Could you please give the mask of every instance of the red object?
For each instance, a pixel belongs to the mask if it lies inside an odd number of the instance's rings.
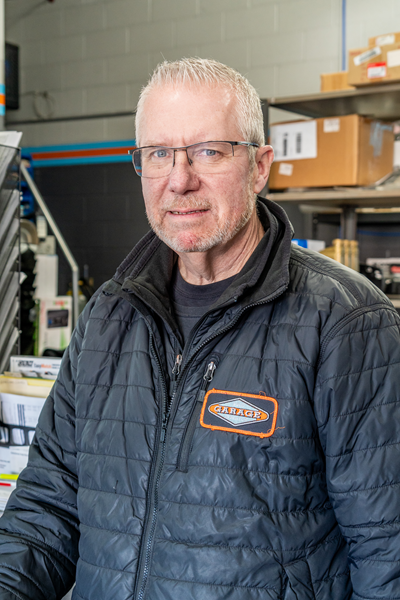
[[[133,146],[126,146],[128,147],[106,148],[85,149],[73,150],[68,150],[45,152],[34,152],[34,160],[58,159],[67,158],[72,158],[94,156],[123,155],[124,157]]]

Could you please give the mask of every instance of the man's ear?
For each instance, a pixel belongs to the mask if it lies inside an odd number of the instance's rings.
[[[267,182],[271,166],[274,159],[274,153],[273,148],[269,145],[258,148],[255,159],[256,163],[255,168],[255,175],[253,191],[257,194],[261,192],[265,186]]]

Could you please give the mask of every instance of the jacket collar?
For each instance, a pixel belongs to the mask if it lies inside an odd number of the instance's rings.
[[[249,304],[265,302],[283,292],[289,284],[289,262],[291,242],[293,230],[285,212],[280,206],[269,200],[258,197],[257,206],[258,214],[266,232],[256,249],[233,282],[214,306],[215,308],[234,303],[241,307]],[[118,268],[112,280],[102,289],[106,292],[116,292],[120,290],[125,293],[133,294],[157,313],[175,330],[176,326],[172,317],[173,312],[170,300],[169,288],[173,268],[178,256],[151,231],[134,247],[134,248]]]

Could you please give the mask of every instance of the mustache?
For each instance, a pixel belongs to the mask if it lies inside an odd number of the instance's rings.
[[[183,198],[183,197],[177,195],[172,199],[166,203],[162,206],[162,210],[166,212],[172,211],[204,209],[209,210],[213,207],[211,203],[208,199],[201,199],[193,195],[188,195]]]

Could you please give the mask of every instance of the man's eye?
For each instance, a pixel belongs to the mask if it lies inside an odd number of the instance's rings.
[[[153,156],[156,158],[165,158],[168,156],[168,152],[164,149],[159,149],[153,152]]]
[[[198,151],[197,156],[201,158],[215,158],[220,155],[219,154],[217,150],[210,148],[203,148]]]

